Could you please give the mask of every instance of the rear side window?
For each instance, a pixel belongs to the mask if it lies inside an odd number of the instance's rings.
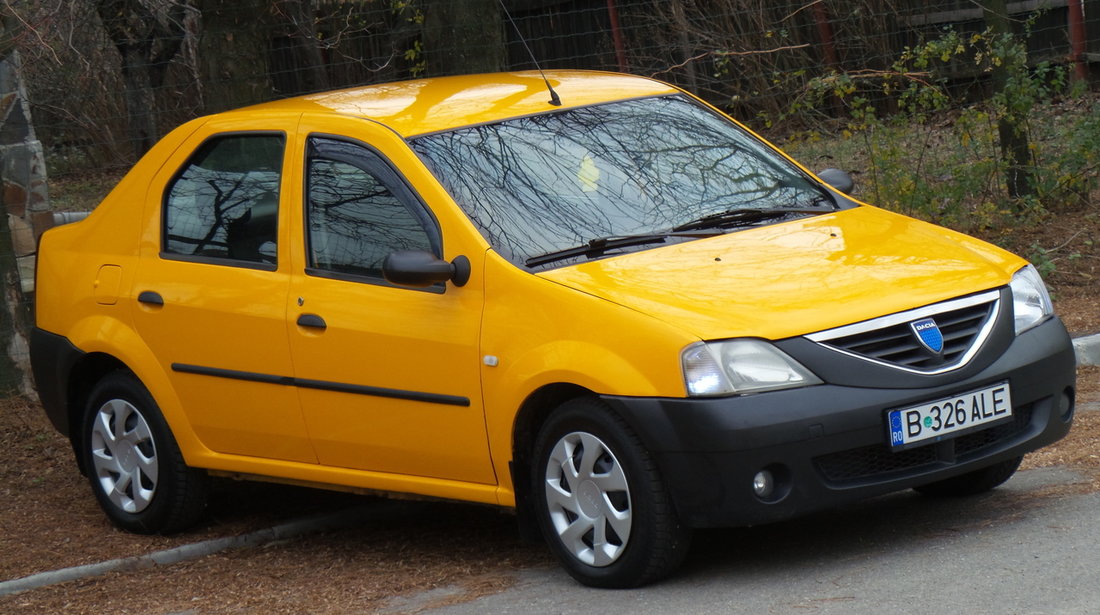
[[[208,140],[198,149],[169,186],[165,196],[162,252],[165,256],[200,259],[227,260],[273,267],[276,263],[279,190],[285,140],[282,134],[237,134]]]
[[[316,274],[330,273],[382,279],[382,263],[389,253],[404,250],[419,250],[439,254],[438,232],[434,222],[408,188],[382,158],[372,151],[357,144],[333,139],[314,137],[310,141],[307,177],[307,237],[310,272]]]

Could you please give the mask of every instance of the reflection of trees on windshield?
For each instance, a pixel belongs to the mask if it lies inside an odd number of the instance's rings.
[[[739,208],[797,207],[810,205],[822,193],[790,164],[731,123],[679,96],[614,103],[512,120],[421,137],[412,144],[498,251],[517,262],[529,256],[577,245],[593,238],[664,230],[704,215]]]

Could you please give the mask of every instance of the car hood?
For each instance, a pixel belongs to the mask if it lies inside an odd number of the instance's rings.
[[[704,340],[748,336],[777,340],[860,321],[1008,284],[1013,273],[1027,262],[983,241],[867,205],[851,209],[593,261],[537,274],[568,287],[653,316]]]

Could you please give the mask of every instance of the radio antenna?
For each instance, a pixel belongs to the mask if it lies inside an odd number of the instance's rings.
[[[526,50],[535,66],[542,77],[551,97],[548,103],[555,106],[561,106],[562,104],[560,97],[553,88],[550,83],[539,63],[513,18],[505,5],[503,0],[498,0],[501,7],[505,15],[515,31],[520,41]]]

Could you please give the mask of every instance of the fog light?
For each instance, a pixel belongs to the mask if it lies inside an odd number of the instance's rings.
[[[775,482],[772,473],[767,470],[757,472],[753,479],[753,490],[756,496],[762,499],[766,499],[770,497],[774,491]]]
[[[1075,409],[1074,396],[1074,392],[1072,388],[1067,388],[1060,397],[1059,402],[1059,409],[1063,422],[1070,422],[1073,418]]]

